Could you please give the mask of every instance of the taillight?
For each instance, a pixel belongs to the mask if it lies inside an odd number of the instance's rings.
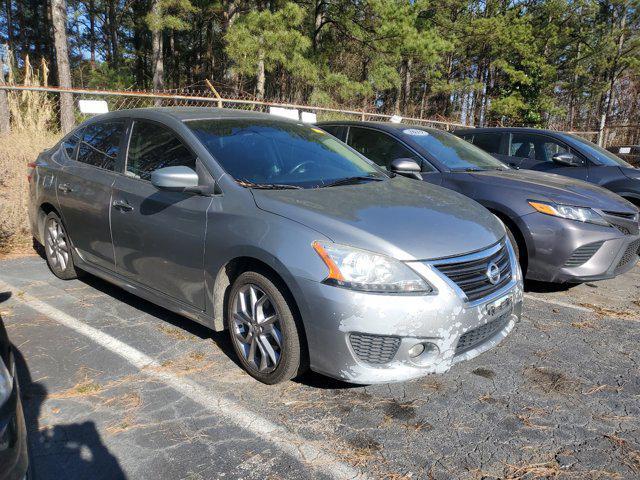
[[[27,164],[28,169],[27,172],[27,180],[30,182],[32,178],[35,171],[36,165],[36,163],[35,162],[31,162]]]

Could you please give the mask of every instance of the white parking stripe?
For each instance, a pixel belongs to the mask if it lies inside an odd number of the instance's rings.
[[[588,308],[571,304],[566,302],[555,300],[549,299],[545,299],[529,294],[525,293],[524,297],[528,299],[545,303],[562,307],[567,308],[573,309],[582,312],[593,313],[593,310]]]
[[[160,364],[144,353],[114,337],[84,323],[46,303],[26,293],[13,296],[15,300],[84,336],[123,359],[150,377],[159,380],[218,416],[226,420],[272,444],[286,454],[320,472],[336,479],[367,478],[362,473],[328,453],[321,450],[305,439],[247,409],[243,406],[218,394],[190,380],[167,373],[160,369]],[[0,281],[0,289],[18,292],[17,288]]]

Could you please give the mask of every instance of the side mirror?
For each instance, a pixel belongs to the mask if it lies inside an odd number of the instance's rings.
[[[423,178],[420,176],[421,168],[417,162],[412,159],[408,158],[398,158],[400,159],[393,160],[390,165],[390,171],[407,177],[421,180]]]
[[[175,166],[171,167],[166,167],[158,169],[152,172],[151,177],[151,183],[159,189],[169,191],[189,192],[200,193],[199,178],[196,172],[190,168],[185,166]]]
[[[561,166],[574,167],[580,167],[584,165],[584,161],[573,154],[568,152],[561,153],[557,153],[552,157],[552,161],[557,164]]]

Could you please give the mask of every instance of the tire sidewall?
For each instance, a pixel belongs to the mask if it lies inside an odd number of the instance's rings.
[[[274,384],[290,380],[296,376],[300,367],[302,346],[299,333],[294,316],[294,310],[280,288],[267,276],[261,272],[247,271],[238,276],[233,285],[229,297],[226,314],[227,322],[227,327],[229,331],[230,339],[239,361],[243,367],[250,375],[263,383]],[[238,292],[244,285],[255,284],[268,295],[279,316],[283,337],[283,346],[279,363],[275,370],[266,374],[256,371],[247,364],[234,338],[234,326],[231,320],[235,301]]]
[[[44,240],[45,253],[47,264],[52,273],[59,278],[67,280],[70,279],[74,279],[78,277],[78,275],[74,264],[72,250],[72,243],[64,224],[58,215],[54,212],[50,212],[46,217],[44,223],[43,242]],[[46,237],[48,225],[54,219],[61,227],[63,229],[69,250],[69,257],[66,268],[63,270],[57,266],[53,265],[46,245],[47,241]]]

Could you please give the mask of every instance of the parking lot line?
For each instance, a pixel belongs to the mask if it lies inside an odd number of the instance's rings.
[[[545,303],[575,310],[588,313],[593,313],[593,310],[588,308],[571,304],[570,303],[556,300],[546,299],[541,298],[531,294],[525,293],[524,296],[527,300],[528,299]]]
[[[263,417],[247,409],[242,405],[198,384],[191,380],[173,375],[162,370],[160,363],[142,352],[114,337],[99,330],[28,294],[28,293],[13,296],[13,299],[85,337],[123,359],[146,375],[162,382],[222,418],[272,444],[284,453],[321,473],[336,479],[368,478],[364,474],[330,454],[314,446],[312,442]],[[0,280],[0,289],[17,292],[19,289]]]

